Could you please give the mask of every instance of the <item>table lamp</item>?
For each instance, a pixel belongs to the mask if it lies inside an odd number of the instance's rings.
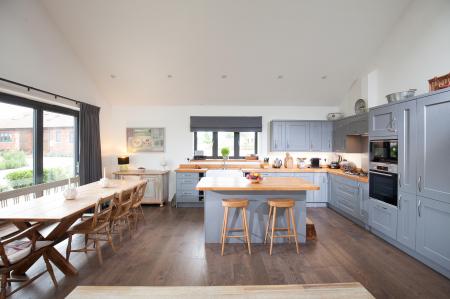
[[[120,171],[124,171],[128,170],[129,158],[128,156],[121,156],[123,157],[118,157],[118,162]]]

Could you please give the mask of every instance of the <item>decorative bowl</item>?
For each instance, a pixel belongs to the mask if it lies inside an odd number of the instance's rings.
[[[104,178],[100,179],[99,183],[102,188],[108,188],[110,185],[110,180],[107,178]]]
[[[67,200],[73,200],[75,199],[77,194],[77,190],[74,188],[68,188],[70,189],[66,189],[63,193],[64,198]]]
[[[260,178],[256,179],[250,179],[252,178],[248,179],[252,184],[256,184],[261,182],[263,180],[261,176]]]

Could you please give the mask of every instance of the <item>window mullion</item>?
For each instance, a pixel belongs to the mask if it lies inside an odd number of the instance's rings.
[[[219,157],[218,152],[218,132],[216,131],[214,132],[213,133],[213,158],[217,158]]]
[[[239,132],[234,132],[234,158],[238,158],[240,157],[240,153],[239,146],[240,148],[239,139],[240,137]]]
[[[39,184],[43,183],[44,179],[43,170],[43,108],[36,108],[34,112],[33,149],[33,184]]]

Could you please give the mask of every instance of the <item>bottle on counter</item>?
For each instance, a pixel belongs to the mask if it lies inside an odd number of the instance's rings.
[[[294,165],[293,158],[287,151],[286,156],[284,160],[284,164],[285,168],[287,168],[292,169]]]

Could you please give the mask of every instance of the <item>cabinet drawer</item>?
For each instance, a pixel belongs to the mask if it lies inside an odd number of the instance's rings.
[[[370,207],[369,218],[369,223],[371,227],[380,232],[393,239],[396,239],[397,229],[397,207],[396,207],[374,199],[370,199],[369,203]]]
[[[197,180],[198,182],[199,177],[199,173],[185,172],[178,172],[176,178],[179,179],[188,179]]]
[[[178,195],[178,192],[176,198],[177,202],[189,202],[193,203],[200,202],[199,197],[184,195]]]

